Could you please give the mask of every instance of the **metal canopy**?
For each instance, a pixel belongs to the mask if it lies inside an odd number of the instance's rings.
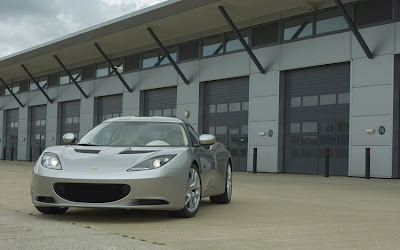
[[[26,65],[21,65],[21,66],[24,70],[34,82],[39,89],[46,98],[48,101],[48,102],[52,103],[53,102],[47,94],[43,89],[38,82],[28,70],[25,66]]]
[[[78,89],[85,98],[88,99],[88,96],[81,87],[76,80],[72,75],[68,69],[66,67],[61,61],[58,57],[59,56],[54,55],[54,57],[61,67],[62,67],[69,77],[73,82]]]
[[[6,87],[9,92],[19,104],[23,109],[24,106],[21,102],[9,87],[1,77],[0,76],[0,80],[5,87]]]
[[[149,27],[147,29],[148,31],[163,53],[167,58],[174,68],[185,84],[189,84],[189,82],[188,80],[180,69],[176,63],[170,55],[168,51],[167,51],[165,47],[156,35],[153,30]]]
[[[345,19],[349,27],[358,41],[360,45],[369,59],[373,59],[373,54],[369,48],[354,22],[354,21],[349,14],[341,1],[342,0],[334,0],[340,12]]]
[[[115,67],[111,61],[107,56],[98,43],[94,43],[95,46],[99,52],[103,57],[109,65],[109,66],[117,76],[125,87],[129,92],[133,92],[133,90],[127,83]]]
[[[218,8],[221,13],[231,28],[233,32],[234,32],[241,43],[242,45],[245,49],[256,66],[262,74],[266,74],[266,70],[264,69],[259,61],[247,43],[244,39],[242,35],[235,25],[230,17],[226,11],[223,6],[218,6]]]

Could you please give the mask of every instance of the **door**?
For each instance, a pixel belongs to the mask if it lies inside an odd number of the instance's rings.
[[[5,145],[5,159],[8,160],[16,160],[17,158],[18,144],[18,140],[19,118],[19,111],[18,109],[15,109],[11,110],[7,110],[6,112],[6,116]]]
[[[67,133],[73,133],[77,135],[77,138],[79,138],[80,128],[80,101],[69,101],[71,102],[67,102],[61,103],[61,108],[60,129],[60,140],[61,144],[63,144],[62,140],[62,136]]]
[[[95,117],[95,125],[99,124],[105,120],[112,118],[119,117],[122,115],[122,95],[111,95],[113,96],[108,96],[100,97],[96,98],[96,107],[97,117]]]
[[[29,149],[30,159],[37,160],[42,152],[45,148],[46,128],[46,117],[47,109],[46,104],[42,106],[38,106],[30,107],[30,147]]]
[[[350,67],[349,63],[322,66],[290,71],[286,72],[285,115],[285,132],[284,171],[290,173],[315,174],[324,174],[325,168],[325,149],[330,148],[330,175],[348,175],[349,128],[350,76]]]
[[[144,91],[144,95],[143,112],[144,116],[157,116],[172,117],[176,117],[177,97],[177,87],[168,87],[170,88],[165,88],[149,90]]]
[[[204,132],[215,135],[218,141],[226,145],[232,154],[233,169],[236,171],[247,171],[248,134],[248,118],[249,96],[249,79],[247,77],[205,83],[204,90]]]

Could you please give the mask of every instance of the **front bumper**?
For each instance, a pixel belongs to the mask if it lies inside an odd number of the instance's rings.
[[[184,206],[184,202],[187,186],[188,169],[182,168],[173,168],[163,167],[159,169],[144,171],[139,171],[116,173],[111,172],[105,173],[95,173],[85,172],[79,173],[60,170],[51,170],[36,166],[32,178],[31,191],[32,201],[35,206],[50,207],[70,207],[93,208],[143,209],[150,210],[181,210]],[[55,183],[94,184],[124,184],[130,186],[130,191],[128,195],[117,201],[102,203],[76,202],[67,200],[59,196],[54,189]],[[166,201],[161,204],[157,201]]]

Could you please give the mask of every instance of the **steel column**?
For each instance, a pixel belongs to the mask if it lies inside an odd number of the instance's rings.
[[[29,76],[39,89],[46,98],[48,101],[48,102],[52,103],[53,102],[47,94],[39,84],[35,78],[33,76],[28,70],[25,66],[26,65],[21,65],[21,66]]]
[[[73,82],[78,89],[85,98],[88,99],[88,96],[81,87],[76,80],[72,75],[68,69],[66,67],[61,61],[58,57],[59,56],[54,55],[54,57],[59,64],[67,74],[69,77]]]
[[[244,39],[242,35],[235,25],[230,17],[226,11],[223,6],[218,6],[218,8],[221,13],[232,30],[236,35],[239,40],[249,55],[256,66],[262,74],[266,74],[266,70],[264,69],[259,61],[249,46]]]
[[[99,52],[103,57],[109,65],[109,66],[117,76],[125,87],[129,92],[133,92],[133,90],[127,83],[115,67],[111,61],[107,56],[98,43],[94,43],[95,46]]]
[[[5,87],[6,87],[9,92],[19,104],[23,109],[24,106],[14,93],[12,91],[2,78],[0,76],[0,80]]]
[[[180,69],[176,63],[172,58],[169,53],[151,28],[148,27],[147,29],[150,34],[159,47],[172,65],[181,78],[183,80],[185,84],[189,84],[189,82],[188,80]]]
[[[334,0],[336,4],[337,7],[342,15],[345,19],[350,29],[351,30],[358,41],[360,45],[369,59],[373,59],[373,54],[366,43],[364,39],[360,33],[353,20],[349,14],[341,1],[342,0]]]

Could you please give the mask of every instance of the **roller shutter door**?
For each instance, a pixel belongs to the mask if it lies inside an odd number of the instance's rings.
[[[212,134],[216,136],[218,141],[224,143],[229,149],[233,158],[233,168],[237,171],[247,171],[248,134],[248,118],[249,96],[249,78],[245,77],[205,83],[204,90],[204,132]]]
[[[144,116],[159,116],[172,117],[176,117],[177,97],[177,87],[171,87],[169,88],[156,89],[150,90],[146,90],[144,93]]]
[[[79,139],[80,125],[80,101],[69,101],[71,102],[67,102],[61,103],[61,114],[60,125],[61,123],[60,130],[60,141],[63,145],[62,140],[62,136],[67,133],[72,133],[76,134]]]
[[[17,158],[18,144],[18,140],[19,118],[19,111],[18,109],[15,109],[11,110],[6,110],[6,122],[5,139],[6,137],[5,146],[6,153],[5,155],[7,160],[16,160]]]
[[[325,157],[324,152],[327,147],[330,151],[330,175],[348,175],[349,126],[350,78],[350,65],[345,63],[290,71],[286,72],[285,115],[285,147],[284,170],[289,173],[320,174],[324,174],[324,167]]]
[[[122,115],[122,95],[114,95],[110,96],[99,97],[96,99],[97,105],[97,115],[96,124],[98,124],[105,120],[112,118],[119,117]]]
[[[41,105],[43,106],[38,106],[30,107],[30,150],[29,148],[30,159],[37,160],[41,153],[45,149],[46,127],[46,117],[47,109],[46,105]]]

